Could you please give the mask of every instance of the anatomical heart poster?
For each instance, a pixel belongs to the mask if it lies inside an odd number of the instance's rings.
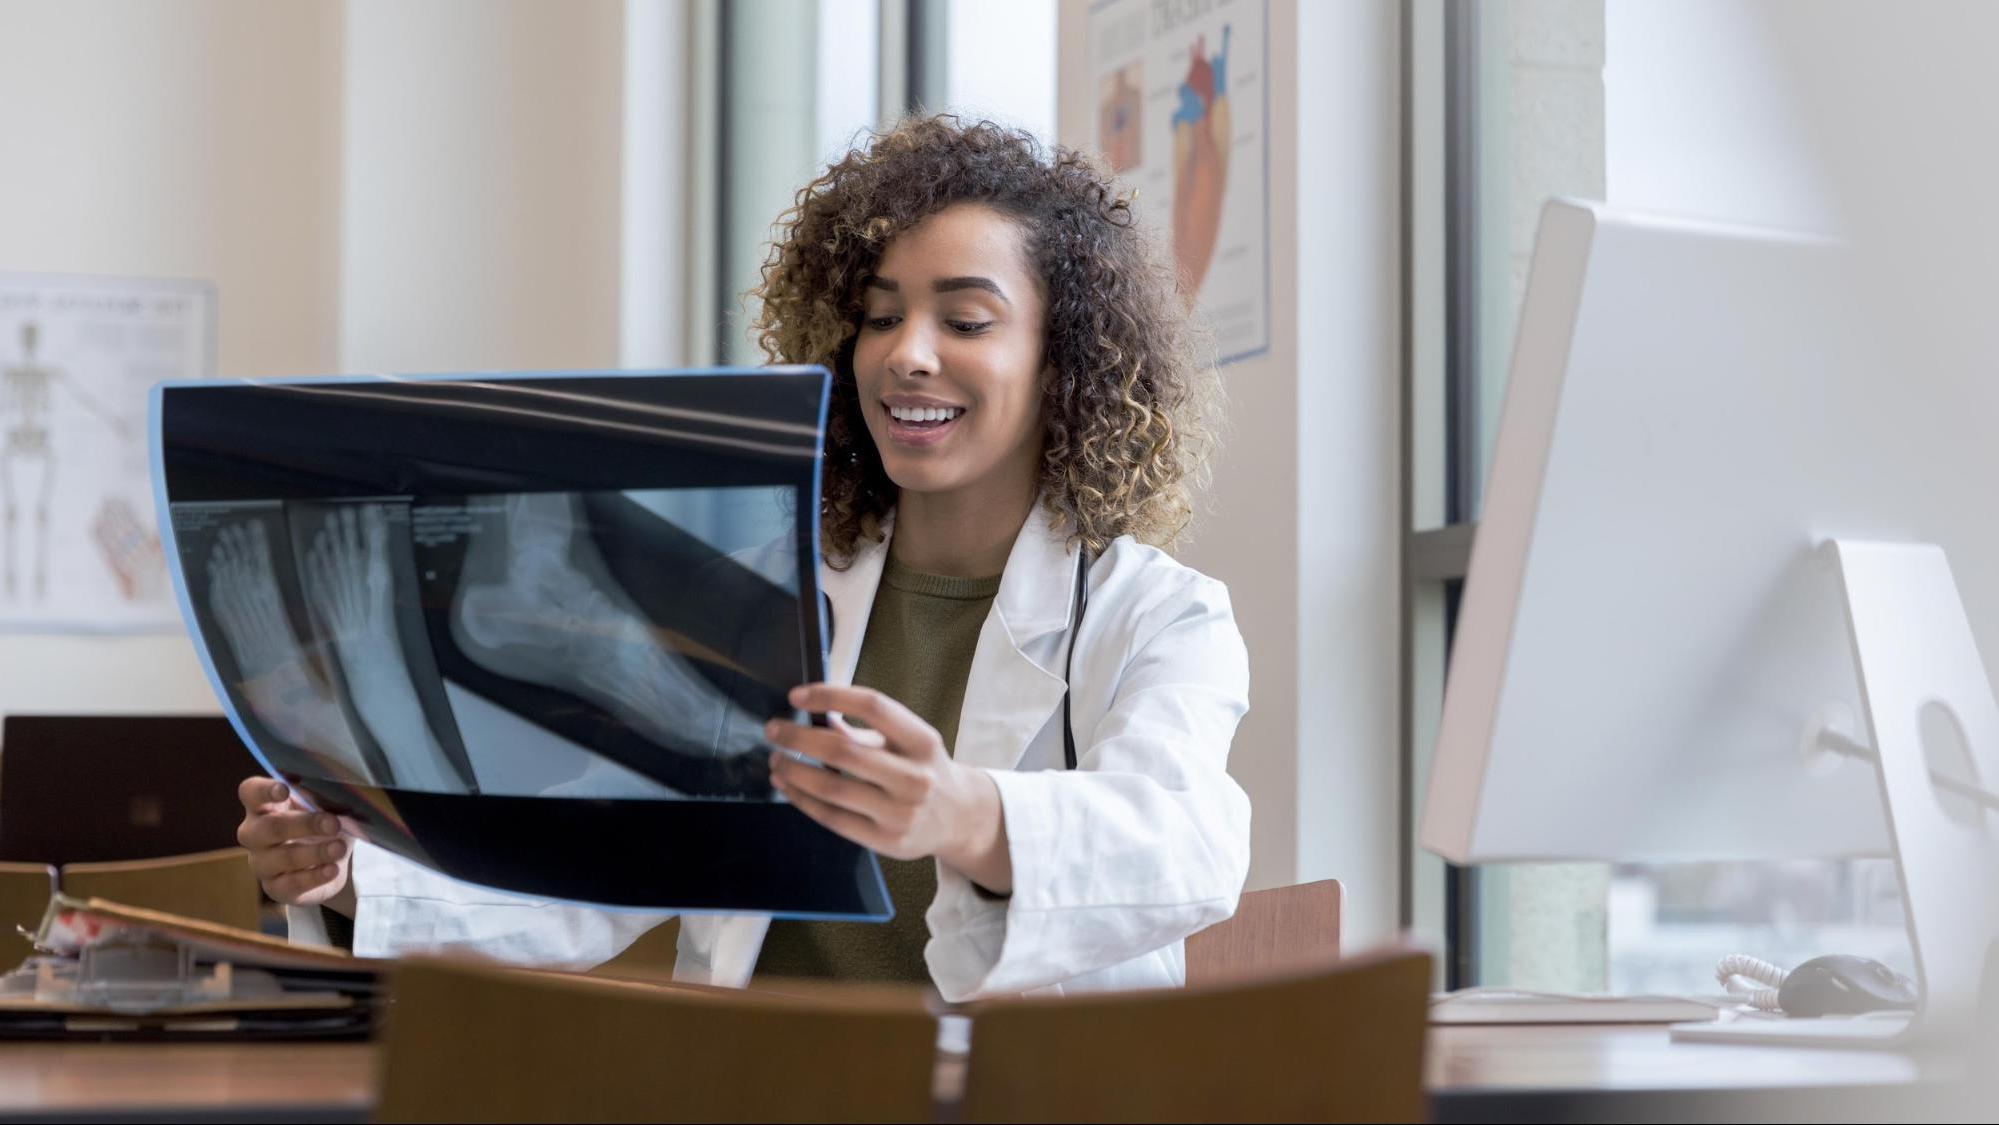
[[[1136,190],[1138,214],[1165,233],[1184,296],[1213,332],[1218,356],[1223,365],[1265,352],[1270,337],[1268,185],[1267,0],[1100,0],[1089,10],[1088,53],[1096,107],[1093,143],[1128,189]]]

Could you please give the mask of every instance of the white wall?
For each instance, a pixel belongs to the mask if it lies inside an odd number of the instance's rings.
[[[1835,209],[1789,74],[1780,64],[1779,41],[1785,18],[1804,24],[1838,17],[1737,0],[1607,0],[1605,7],[1605,141],[1607,201],[1620,207],[1797,229],[1826,230],[1832,227]]]
[[[694,255],[687,221],[695,138],[689,117],[694,69],[687,65],[692,30],[686,9],[676,0],[624,0],[624,37],[621,175],[620,363],[628,368],[681,366],[690,363],[687,310]]]
[[[392,0],[196,0],[134,4],[107,0],[0,0],[0,269],[210,279],[218,286],[218,374],[228,376],[615,365],[619,360],[624,43],[622,0],[397,3]],[[217,704],[184,635],[110,638],[0,635],[0,711],[214,711]],[[645,354],[672,350],[671,325],[647,338]],[[673,51],[675,27],[655,26],[656,54]],[[684,90],[661,83],[675,113]],[[660,216],[639,214],[628,221],[638,229]]]
[[[822,166],[842,159],[863,135],[880,124],[882,20],[880,0],[818,0],[815,87],[815,133]],[[1052,76],[1047,84],[1052,91]]]
[[[1186,561],[1228,583],[1251,659],[1251,710],[1237,736],[1230,766],[1254,804],[1252,888],[1336,876],[1348,886],[1345,938],[1351,946],[1387,937],[1397,920],[1399,489],[1397,11],[1391,2],[1304,4],[1275,0],[1269,6],[1272,347],[1265,355],[1224,368],[1231,429]],[[1095,86],[1086,69],[1086,0],[1065,0],[1061,7],[1059,137],[1076,146],[1093,140]]]
[[[1285,133],[1297,147],[1297,356],[1292,373],[1298,384],[1297,576],[1298,650],[1295,708],[1298,715],[1297,879],[1338,877],[1348,885],[1350,941],[1377,940],[1393,932],[1397,916],[1400,542],[1399,475],[1399,237],[1398,30],[1395,3],[1300,4],[1298,18],[1297,119]]]
[[[137,5],[105,0],[6,0],[0,14],[0,269],[197,278],[215,281],[219,300],[218,372],[225,375],[326,372],[337,367],[338,211],[341,28],[338,5],[329,1],[279,4],[226,0]],[[184,635],[106,639],[0,635],[0,711],[214,711],[215,701]]]
[[[481,0],[347,0],[343,186],[342,366],[353,373],[615,366],[619,355],[623,6],[619,0],[569,0],[560,4]]]
[[[954,0],[947,13],[947,110],[969,117],[985,117],[1026,130],[1047,142],[1056,136],[1056,64],[1057,6],[1054,0]]]

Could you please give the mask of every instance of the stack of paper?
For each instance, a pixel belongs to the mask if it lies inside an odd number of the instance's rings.
[[[41,954],[0,978],[0,1038],[102,1038],[173,1039],[366,1037],[374,1022],[380,962],[355,958],[335,950],[292,944],[253,932],[98,899],[80,900],[57,894],[33,939]]]

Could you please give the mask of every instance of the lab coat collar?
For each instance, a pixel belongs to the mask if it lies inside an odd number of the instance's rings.
[[[961,764],[1007,771],[1019,767],[1035,739],[1057,713],[1068,690],[1063,663],[1074,612],[1076,552],[1043,505],[1038,501],[1013,545],[991,613],[982,630],[969,673],[959,721],[955,757]]]
[[[1009,554],[994,602],[994,613],[1013,649],[1024,652],[1038,640],[1069,629],[1074,613],[1074,572],[1079,547],[1069,541],[1043,503],[1037,501],[1022,527]],[[880,542],[862,544],[845,571],[821,564],[821,584],[832,606],[833,626],[827,673],[830,682],[849,683],[852,677],[893,534],[892,514]]]
[[[822,560],[820,568],[820,583],[830,605],[830,641],[826,673],[827,683],[850,684],[857,666],[860,649],[887,556],[888,530],[886,526],[880,543],[863,543],[845,569],[836,569]]]
[[[1015,647],[1024,649],[1034,641],[1070,628],[1075,608],[1075,568],[1080,547],[1070,542],[1044,504],[1037,500],[1010,552],[994,606]]]

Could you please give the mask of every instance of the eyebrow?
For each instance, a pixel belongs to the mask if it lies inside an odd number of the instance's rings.
[[[999,286],[989,278],[978,276],[959,276],[940,279],[932,284],[933,291],[941,293],[970,289],[984,290],[1010,305],[1010,301]],[[871,275],[863,281],[866,287],[893,293],[901,291],[900,284],[897,280]]]
[[[977,289],[986,291],[1005,302],[1009,300],[997,284],[989,278],[977,276],[960,276],[941,279],[933,283],[933,291],[940,293],[966,289]]]

